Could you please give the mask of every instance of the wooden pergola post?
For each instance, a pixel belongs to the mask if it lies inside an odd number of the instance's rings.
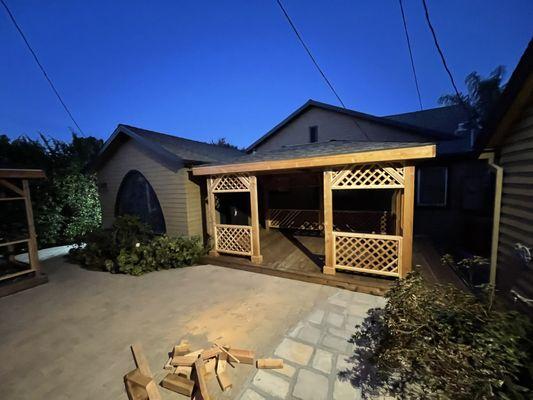
[[[401,219],[402,223],[402,246],[401,253],[402,257],[401,262],[401,267],[399,273],[401,278],[405,277],[412,269],[413,234],[414,206],[415,178],[415,166],[404,166],[404,188]]]
[[[33,270],[40,271],[40,264],[38,256],[37,236],[36,234],[34,222],[33,212],[31,200],[29,184],[27,179],[22,180],[22,181],[26,215],[27,219],[29,237],[28,244],[28,249],[30,265]]]
[[[325,264],[323,270],[323,274],[334,275],[335,273],[335,258],[334,249],[333,226],[333,206],[331,182],[332,180],[332,174],[331,169],[323,172],[323,221],[325,244]]]
[[[218,256],[219,254],[216,249],[216,217],[215,200],[215,196],[213,191],[214,187],[214,181],[213,177],[208,177],[207,182],[207,225],[208,235],[210,236],[212,243],[211,242],[212,247],[208,254],[211,256]]]
[[[252,238],[252,252],[251,261],[254,263],[259,264],[263,261],[263,257],[260,253],[260,232],[259,221],[258,202],[257,179],[255,175],[251,175],[249,178],[250,206],[251,214]]]

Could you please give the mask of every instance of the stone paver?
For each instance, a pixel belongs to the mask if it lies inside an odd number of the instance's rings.
[[[324,310],[318,309],[316,310],[315,310],[309,315],[307,319],[311,322],[318,325],[322,323],[324,316],[325,313]]]
[[[332,365],[333,355],[332,353],[321,349],[316,349],[315,355],[314,355],[312,363],[312,367],[327,374],[331,372]]]
[[[313,352],[313,347],[293,340],[285,338],[275,351],[275,355],[283,358],[293,362],[300,365],[307,365],[310,359]]]
[[[328,348],[342,352],[346,351],[348,347],[348,343],[345,339],[329,334],[325,335],[325,336],[322,341],[322,345]]]
[[[328,394],[328,378],[320,374],[307,370],[303,369],[299,371],[293,393],[293,397],[303,400],[327,400]]]
[[[361,399],[361,394],[360,390],[353,387],[349,382],[337,380],[334,385],[333,398],[335,400],[357,400]]]
[[[344,317],[343,315],[331,312],[330,312],[327,317],[327,322],[331,325],[332,325],[336,327],[340,327],[343,325],[344,321]]]
[[[253,385],[264,392],[276,398],[284,399],[287,395],[289,390],[289,382],[288,382],[282,378],[271,373],[263,370],[259,370],[256,374],[253,380]]]
[[[246,390],[240,398],[240,400],[264,400],[265,398],[253,390],[251,389],[246,389]]]
[[[362,399],[360,390],[352,387],[351,383],[338,380],[338,372],[351,369],[353,365],[346,361],[350,356],[354,346],[347,341],[355,331],[355,326],[363,321],[368,309],[384,305],[384,299],[369,295],[351,292],[346,290],[338,290],[324,303],[319,304],[304,318],[291,327],[288,334],[275,349],[273,357],[279,357],[284,359],[285,368],[281,370],[268,370],[284,381],[279,383],[283,388],[281,392],[285,391],[286,384],[289,384],[289,392],[284,399],[291,400],[358,400]],[[252,388],[268,399],[276,398],[267,391],[272,389],[259,387],[255,384],[256,378],[254,378],[248,389]],[[258,371],[256,375],[264,376],[265,371]]]
[[[313,344],[317,344],[320,339],[322,331],[320,329],[310,325],[302,328],[299,333],[297,337],[303,341],[306,342]]]

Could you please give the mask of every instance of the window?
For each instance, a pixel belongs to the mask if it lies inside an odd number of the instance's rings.
[[[448,171],[447,167],[439,166],[427,166],[418,168],[417,185],[417,205],[424,206],[437,206],[442,207],[446,206],[447,200],[447,191]]]
[[[310,143],[314,143],[318,141],[318,126],[310,126],[309,129]]]
[[[139,171],[130,170],[123,179],[118,192],[115,208],[115,216],[128,215],[133,215],[138,217],[143,222],[151,226],[155,233],[165,233],[166,229],[164,217],[156,194],[151,185]]]

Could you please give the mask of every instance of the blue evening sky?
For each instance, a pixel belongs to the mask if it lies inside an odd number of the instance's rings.
[[[223,137],[240,146],[249,144],[310,98],[333,104],[338,104],[295,37],[274,0],[214,1],[156,1],[6,0],[48,72],[86,134],[107,138],[119,122],[205,141]],[[363,1],[349,0],[283,0],[286,8],[324,70],[349,108],[378,115],[413,111],[418,109],[398,3],[394,0]],[[533,0],[428,0],[433,22],[452,71],[462,89],[465,75],[474,70],[486,75],[499,64],[505,65],[510,75],[533,33]],[[24,134],[35,137],[38,132],[68,140],[73,125],[51,90],[5,13],[0,6],[0,132],[14,137]],[[437,54],[425,22],[421,0],[404,0],[424,107],[435,107],[440,94],[451,92],[451,87]]]

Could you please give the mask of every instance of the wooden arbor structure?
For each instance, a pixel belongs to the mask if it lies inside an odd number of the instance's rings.
[[[1,242],[0,247],[12,247],[18,244],[26,244],[28,249],[29,261],[29,268],[16,272],[4,275],[0,275],[0,281],[6,281],[21,276],[40,272],[40,265],[38,255],[37,238],[34,223],[29,184],[29,179],[40,179],[45,178],[45,174],[42,170],[28,169],[0,169],[0,186],[6,191],[6,196],[0,198],[0,204],[5,202],[20,201],[24,202],[25,211],[27,226],[27,237]]]
[[[373,274],[380,276],[403,277],[411,270],[413,230],[415,160],[435,157],[435,145],[408,145],[404,147],[300,158],[255,161],[253,156],[243,157],[246,161],[233,164],[209,165],[192,168],[194,175],[207,176],[207,194],[208,202],[207,219],[208,233],[213,240],[212,256],[221,253],[250,256],[253,263],[262,263],[260,248],[257,179],[257,175],[309,171],[322,171],[323,189],[319,222],[324,234],[325,258],[323,274],[335,274],[336,269]],[[393,208],[396,221],[394,234],[374,234],[334,230],[333,219],[333,191],[358,189],[394,189]],[[250,194],[250,223],[246,225],[224,225],[217,223],[215,206],[217,193],[245,192]]]

